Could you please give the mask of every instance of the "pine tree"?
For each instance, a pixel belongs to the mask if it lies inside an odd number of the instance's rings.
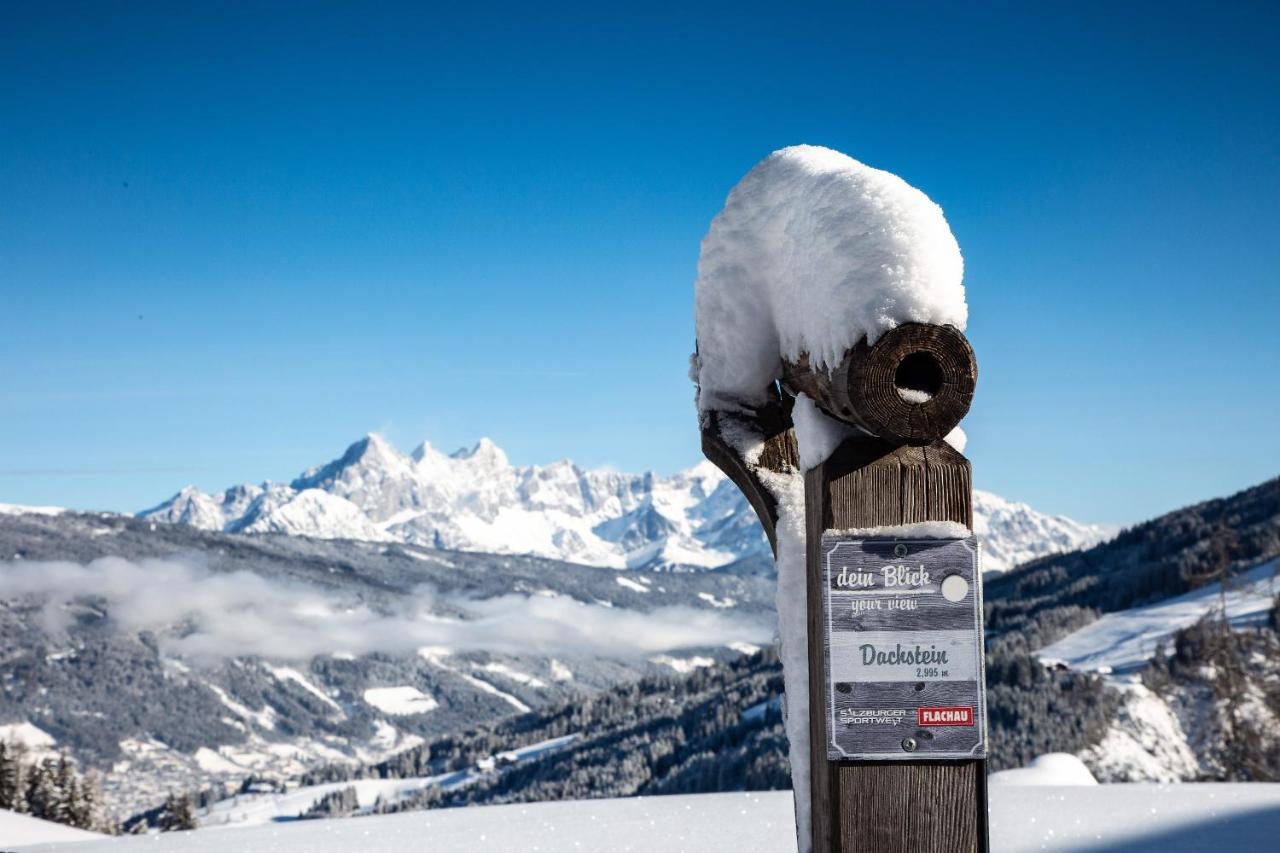
[[[189,794],[176,795],[171,793],[167,798],[160,815],[157,819],[157,827],[163,832],[189,830],[196,829],[198,825],[196,819]]]
[[[17,742],[7,743],[0,741],[0,808],[7,809],[20,813],[28,812],[25,787],[26,783],[25,761],[26,751],[22,744]]]
[[[54,820],[52,816],[56,809],[59,796],[56,786],[56,765],[50,758],[31,766],[26,785],[26,801],[31,816],[47,820]]]
[[[94,829],[96,822],[94,813],[94,794],[87,780],[82,780],[77,787],[76,796],[70,799],[69,806],[69,825],[84,829]]]
[[[0,741],[0,810],[12,810],[16,792],[13,784],[10,780],[11,769],[14,759],[10,756],[8,746],[4,741]]]
[[[198,826],[194,812],[191,799],[189,794],[184,793],[178,800],[178,806],[176,814],[176,822],[179,829],[184,830],[189,830],[196,829]]]
[[[155,825],[162,832],[172,831],[176,828],[175,823],[175,815],[177,808],[177,796],[171,792],[167,796],[165,801],[159,813],[156,818]]]
[[[72,813],[72,825],[87,830],[114,834],[118,831],[107,816],[104,805],[100,777],[91,769],[80,782],[79,791],[78,806]]]
[[[55,794],[47,819],[66,825],[73,825],[73,815],[81,809],[79,780],[75,769],[66,753],[62,753],[56,763],[53,773],[53,786]]]

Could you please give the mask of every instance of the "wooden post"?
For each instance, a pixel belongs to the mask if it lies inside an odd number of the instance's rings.
[[[819,548],[823,530],[877,527],[927,521],[953,521],[972,528],[972,492],[969,460],[941,441],[927,447],[896,446],[874,439],[856,439],[845,442],[828,461],[806,473],[806,534],[809,606],[810,716],[813,813],[812,836],[814,853],[865,851],[869,853],[908,853],[912,851],[986,851],[987,839],[985,761],[891,761],[829,762],[825,751],[828,738],[825,704],[817,699],[825,694],[827,681],[822,646],[822,591]]]
[[[858,426],[866,436],[848,439],[825,462],[805,473],[806,578],[807,582],[812,838],[814,853],[925,853],[929,851],[980,853],[987,850],[986,767],[983,759],[951,760],[829,761],[828,756],[827,676],[823,643],[823,581],[821,545],[823,531],[895,526],[926,521],[951,521],[972,528],[972,487],[969,461],[942,440],[968,411],[976,381],[976,361],[965,337],[952,327],[905,324],[884,335],[874,346],[858,345],[831,371],[813,371],[806,358],[784,366],[782,388],[772,388],[768,405],[755,411],[712,413],[703,423],[703,453],[729,476],[753,505],[776,552],[777,502],[764,480],[772,474],[798,475],[799,457],[790,415],[791,393],[803,392],[831,416]],[[744,427],[763,440],[763,446],[748,459],[729,434]],[[920,704],[927,704],[935,684],[920,683]]]

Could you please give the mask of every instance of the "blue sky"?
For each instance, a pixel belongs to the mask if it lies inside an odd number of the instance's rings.
[[[692,286],[700,238],[734,182],[771,149],[799,142],[827,145],[902,176],[942,204],[963,249],[980,383],[967,427],[978,486],[1087,520],[1130,522],[1279,474],[1280,66],[1272,43],[1279,15],[1275,4],[987,4],[791,6],[737,3],[616,8],[533,4],[445,10],[414,4],[180,4],[3,4],[0,21],[0,501],[136,511],[191,481],[209,490],[245,480],[288,479],[372,430],[407,448],[425,438],[448,450],[488,434],[519,464],[571,457],[584,464],[671,472],[700,458],[686,360],[692,348]]]

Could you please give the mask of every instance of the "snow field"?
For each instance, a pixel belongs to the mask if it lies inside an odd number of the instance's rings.
[[[620,575],[615,578],[616,583],[622,587],[637,593],[646,594],[650,592],[649,587],[635,580]]]
[[[787,853],[796,849],[791,798],[787,791],[560,802],[453,809],[348,819],[261,824],[248,828],[213,832],[206,830],[157,836],[40,844],[22,840],[14,846],[23,853],[223,853],[231,849],[243,853],[395,853],[426,848],[435,853],[667,853]],[[1198,853],[1220,850],[1271,851],[1280,829],[1280,784],[1189,784],[1170,786],[1141,784],[1080,786],[998,785],[990,788],[992,849],[998,853],[1103,853]],[[11,813],[0,813],[0,841],[5,839]]]
[[[23,845],[101,840],[106,838],[100,834],[70,827],[6,810],[0,810],[0,849],[7,850],[12,847]]]
[[[423,788],[452,781],[446,776],[397,779],[368,779],[311,786],[284,793],[256,793],[239,795],[213,804],[208,812],[199,816],[202,828],[215,829],[252,826],[294,820],[326,794],[352,787],[356,790],[359,807],[365,809],[372,807],[379,797],[391,802]]]
[[[0,741],[13,744],[19,744],[39,756],[51,754],[57,742],[53,736],[28,721],[0,725]]]
[[[1048,786],[1081,785],[1097,785],[1097,781],[1082,761],[1075,756],[1067,753],[1052,753],[1037,757],[1027,767],[1007,770],[991,774],[988,780],[990,785],[1025,785]]]
[[[51,506],[37,506],[0,503],[0,515],[13,515],[34,514],[51,516],[61,514],[68,511],[64,508]]]
[[[418,688],[407,685],[366,689],[363,694],[364,702],[388,714],[399,716],[425,713],[434,710],[438,707],[438,702],[432,697],[421,692]]]
[[[665,654],[648,659],[653,663],[666,666],[681,674],[688,674],[697,669],[711,666],[715,664],[714,658],[702,656],[695,656],[684,658],[676,658]]]

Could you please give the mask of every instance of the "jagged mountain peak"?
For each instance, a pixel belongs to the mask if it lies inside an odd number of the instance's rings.
[[[983,565],[986,570],[1005,570],[1036,558],[1072,550],[1108,539],[1118,531],[1112,526],[1084,524],[1064,516],[1043,514],[1025,503],[1012,501],[990,492],[974,489],[974,530],[983,543]]]
[[[510,464],[506,453],[487,437],[481,437],[477,443],[469,448],[462,448],[449,455],[452,459],[477,463],[496,468],[506,467]]]
[[[380,540],[461,550],[529,554],[612,568],[643,567],[713,568],[769,553],[767,543],[748,503],[718,469],[706,460],[666,478],[651,472],[628,474],[607,468],[585,470],[567,458],[544,466],[512,466],[505,452],[488,437],[447,456],[425,441],[408,456],[373,432],[350,445],[337,459],[308,470],[287,485],[235,486],[216,496],[188,486],[169,500],[139,514],[144,517],[208,529],[288,533],[322,538]],[[1108,529],[1050,516],[984,491],[975,491],[975,530],[984,541],[984,568],[999,571],[1036,557],[1093,544],[1109,535]]]
[[[410,460],[377,433],[370,433],[348,446],[342,455],[326,464],[308,469],[290,484],[295,490],[321,486],[325,482],[341,476],[343,472],[353,468],[381,470],[402,470],[408,468]]]
[[[428,441],[423,441],[417,445],[410,454],[410,458],[416,463],[428,458],[442,456],[442,454]]]

